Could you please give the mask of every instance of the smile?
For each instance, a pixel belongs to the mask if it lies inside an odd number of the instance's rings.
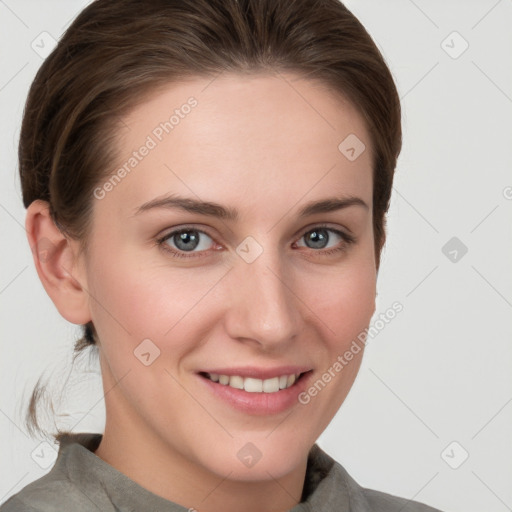
[[[214,382],[237,389],[243,390],[250,393],[275,393],[281,390],[289,388],[297,381],[302,374],[298,373],[278,376],[266,379],[261,379],[249,377],[244,377],[237,375],[232,375],[232,376],[220,374],[203,372],[201,375]]]
[[[295,365],[284,365],[279,367],[265,368],[251,366],[204,368],[196,373],[201,385],[212,398],[241,412],[252,415],[269,415],[278,414],[300,404],[298,400],[299,394],[305,390],[313,377],[312,367]]]

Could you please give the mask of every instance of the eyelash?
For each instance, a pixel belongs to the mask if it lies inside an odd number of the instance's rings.
[[[213,239],[207,232],[193,227],[183,227],[168,233],[163,236],[156,239],[156,243],[161,249],[171,254],[172,257],[179,258],[192,258],[203,257],[202,253],[208,253],[209,251],[190,252],[188,255],[186,251],[177,251],[173,249],[167,244],[165,242],[174,236],[189,231],[195,231],[204,234]],[[299,239],[303,238],[307,234],[312,232],[319,228],[335,233],[342,239],[341,245],[334,248],[320,250],[310,249],[314,252],[319,253],[324,256],[328,256],[345,251],[348,247],[356,242],[356,238],[353,236],[331,227],[320,224],[303,232]],[[208,256],[208,254],[204,254],[204,256]]]

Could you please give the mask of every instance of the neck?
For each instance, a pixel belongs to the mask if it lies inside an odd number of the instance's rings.
[[[229,479],[229,473],[224,477],[215,474],[183,457],[180,453],[158,443],[151,443],[145,434],[145,444],[136,443],[141,437],[140,433],[113,433],[107,425],[101,442],[94,454],[99,457],[138,484],[153,493],[165,499],[190,509],[202,512],[238,512],[242,510],[249,512],[284,512],[294,507],[301,499],[307,465],[307,455],[301,464],[290,473],[278,479],[270,477],[262,481],[240,481]]]

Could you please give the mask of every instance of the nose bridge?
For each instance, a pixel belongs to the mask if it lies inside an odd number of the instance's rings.
[[[297,300],[293,293],[293,285],[290,272],[288,272],[276,247],[267,247],[250,263],[242,256],[236,261],[233,277],[236,281],[233,287],[230,316],[231,336],[241,338],[250,338],[264,345],[274,345],[288,341],[294,337],[298,331],[299,314]]]

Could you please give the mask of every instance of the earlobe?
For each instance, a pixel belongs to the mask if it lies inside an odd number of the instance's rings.
[[[46,291],[63,317],[74,324],[84,324],[91,320],[88,304],[88,294],[86,290],[85,272],[78,256],[78,242],[64,235],[54,222],[50,214],[48,202],[36,199],[27,209],[25,226],[34,261],[38,275]]]

